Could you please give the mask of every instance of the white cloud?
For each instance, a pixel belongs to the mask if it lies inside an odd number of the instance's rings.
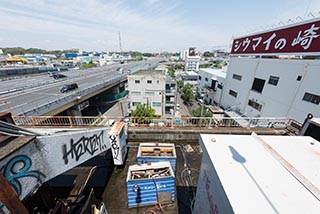
[[[196,44],[200,46],[209,48],[215,44],[222,45],[228,43],[230,39],[228,35],[224,35],[220,32],[213,29],[197,27],[184,22],[183,17],[185,12],[179,10],[180,1],[170,1],[170,5],[162,1],[150,0],[142,4],[131,7],[124,1],[116,1],[82,0],[72,1],[58,0],[54,1],[36,0],[27,0],[13,1],[3,0],[0,4],[0,20],[10,20],[1,24],[0,28],[6,37],[1,45],[32,47],[34,44],[41,48],[50,49],[58,49],[75,48],[97,50],[119,50],[118,31],[121,31],[123,50],[130,50],[153,51],[161,51],[166,50],[173,51],[186,48],[191,45]],[[9,36],[17,32],[14,39]]]

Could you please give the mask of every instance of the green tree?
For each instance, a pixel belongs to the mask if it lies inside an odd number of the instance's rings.
[[[184,84],[182,80],[178,80],[177,83],[177,85],[179,90],[182,89],[182,88]]]
[[[191,84],[187,83],[187,84],[183,86],[182,91],[181,97],[183,100],[185,104],[189,104],[192,99],[194,99],[194,95],[192,91],[193,88]]]
[[[137,120],[138,123],[150,123],[151,121],[151,119],[147,117],[153,117],[157,116],[154,109],[149,106],[145,104],[141,104],[136,107],[136,109],[131,112],[133,118],[134,117],[140,117]]]
[[[214,53],[213,53],[209,51],[205,51],[203,54],[204,57],[214,57]]]
[[[168,72],[171,78],[174,78],[175,76],[175,70],[172,66],[168,66],[168,68],[167,66]]]
[[[200,108],[194,109],[192,111],[192,115],[195,117],[201,117],[201,110],[202,112],[202,117],[212,117],[212,113],[208,107],[204,106],[202,107],[198,107]]]

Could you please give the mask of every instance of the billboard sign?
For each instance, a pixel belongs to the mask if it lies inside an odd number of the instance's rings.
[[[268,31],[258,34],[250,35],[245,37],[235,38],[233,41],[231,51],[231,55],[279,55],[283,54],[298,55],[320,55],[320,20],[313,20],[280,28],[273,30]]]
[[[190,47],[188,52],[188,56],[197,56],[198,54],[195,47]]]

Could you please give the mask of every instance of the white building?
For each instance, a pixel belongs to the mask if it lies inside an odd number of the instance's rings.
[[[320,60],[314,60],[273,59],[248,58],[231,58],[229,64],[221,102],[224,107],[235,110],[244,115],[250,116],[273,117],[290,117],[302,122],[310,112],[315,117],[320,117],[320,87],[319,83],[320,75]]]
[[[130,104],[131,110],[134,110],[138,105],[142,104],[146,104],[150,106],[155,110],[157,115],[165,116],[165,92],[166,80],[164,71],[148,70],[144,71],[139,71],[135,73],[128,76],[128,85]]]
[[[219,105],[221,102],[223,86],[225,82],[227,67],[224,67],[220,69],[218,68],[210,68],[200,69],[199,72],[197,94],[198,98],[203,100],[206,104],[210,104]]]
[[[178,78],[183,81],[183,83],[184,85],[189,84],[195,87],[197,86],[198,82],[198,75],[199,77],[198,73],[197,73],[193,71],[188,71],[190,72],[186,72],[180,73]]]
[[[302,136],[257,136],[255,133],[250,136],[240,135],[223,135],[201,134],[199,142],[203,152],[197,188],[197,191],[193,213],[222,213],[226,214],[233,213],[247,214],[266,213],[319,213],[320,208],[319,197],[320,182],[319,175],[319,168],[320,160],[318,155],[320,152],[320,142],[310,137]]]
[[[200,56],[187,56],[185,62],[185,71],[197,71],[199,70],[199,66],[201,58]]]

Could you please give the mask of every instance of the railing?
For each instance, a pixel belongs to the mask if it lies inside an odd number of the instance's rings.
[[[44,127],[70,127],[93,126],[111,126],[116,121],[123,121],[134,127],[205,127],[209,128],[220,127],[232,127],[255,128],[262,128],[285,129],[297,135],[302,124],[295,120],[290,118],[272,118],[250,117],[240,117],[236,118],[226,117],[133,117],[129,118],[102,116],[91,117],[83,116],[13,116],[16,124],[21,126]]]

